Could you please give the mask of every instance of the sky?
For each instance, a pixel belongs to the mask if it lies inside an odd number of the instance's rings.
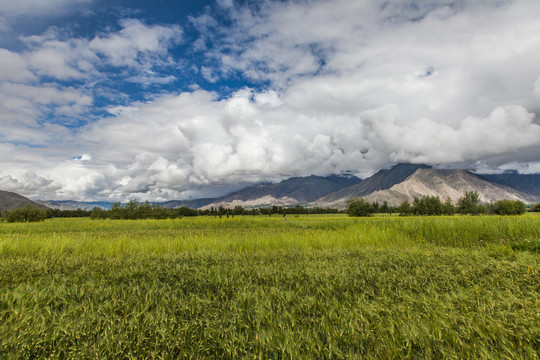
[[[524,173],[540,173],[540,0],[357,0],[241,0],[16,0],[0,0],[0,189],[43,200],[114,201],[159,201],[219,196],[249,184],[279,180],[293,176],[322,175],[350,172],[363,177],[400,162],[425,163],[441,167],[476,169],[480,172],[500,172],[512,168]]]

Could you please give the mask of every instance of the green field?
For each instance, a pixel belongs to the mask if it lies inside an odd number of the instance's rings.
[[[39,223],[0,223],[0,358],[125,359],[159,358],[338,359],[444,358],[467,359],[536,359],[540,358],[540,215],[526,215],[518,217],[479,216],[350,218],[341,216],[296,217],[244,217],[226,218],[201,217],[172,220],[145,220],[123,221],[76,219],[52,219]]]

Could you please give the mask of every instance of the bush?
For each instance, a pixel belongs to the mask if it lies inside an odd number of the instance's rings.
[[[4,212],[2,216],[2,219],[8,222],[36,222],[45,220],[47,217],[47,211],[39,209],[36,207],[28,204],[21,208]]]
[[[493,212],[498,215],[521,215],[525,213],[526,207],[524,203],[520,201],[504,200],[500,200],[494,203]]]
[[[363,199],[359,198],[355,198],[347,201],[347,206],[346,211],[349,216],[354,217],[363,217],[370,216],[374,213],[374,209],[372,205]]]

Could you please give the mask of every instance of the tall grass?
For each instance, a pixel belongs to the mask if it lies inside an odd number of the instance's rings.
[[[444,217],[416,217],[404,218],[388,217],[355,219],[344,217],[308,217],[290,218],[285,221],[281,218],[254,217],[238,217],[227,219],[204,217],[164,220],[144,220],[122,221],[78,219],[52,219],[42,223],[0,224],[0,256],[62,257],[68,255],[90,255],[119,256],[141,254],[181,253],[187,251],[231,251],[236,252],[305,250],[316,249],[350,249],[370,247],[403,247],[427,243],[446,246],[475,247],[493,244],[508,244],[523,239],[540,240],[540,217],[532,215],[512,217],[487,216],[483,217],[464,216]]]
[[[476,358],[538,359],[540,351],[540,256],[529,247],[519,248],[515,243],[539,239],[538,216],[506,217],[381,218],[310,217],[286,219],[274,217],[194,218],[174,220],[94,221],[82,219],[52,219],[39,224],[0,224],[0,358],[105,358],[116,359],[141,358],[224,358],[297,359]]]

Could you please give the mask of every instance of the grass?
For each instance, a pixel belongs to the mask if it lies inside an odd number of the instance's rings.
[[[354,358],[478,358],[537,359],[540,355],[540,258],[535,246],[540,238],[538,216],[529,215],[518,217],[379,217],[360,219],[335,216],[272,218],[267,217],[223,219],[199,217],[176,220],[94,221],[83,219],[54,219],[34,224],[0,224],[0,358],[111,358],[194,358],[327,359]]]

